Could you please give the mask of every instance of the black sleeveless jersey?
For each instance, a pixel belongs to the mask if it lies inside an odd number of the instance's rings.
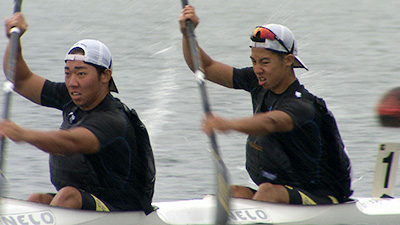
[[[147,136],[148,147],[143,155],[143,149],[138,147],[146,137],[137,138],[138,132],[130,119],[131,115],[125,110],[124,105],[109,93],[102,102],[92,110],[84,111],[77,107],[70,98],[64,83],[54,83],[46,80],[41,97],[42,105],[59,109],[63,111],[63,122],[60,129],[70,129],[76,127],[84,127],[91,131],[98,139],[100,143],[100,149],[96,154],[50,155],[50,163],[51,181],[57,190],[67,186],[72,186],[86,191],[105,201],[114,207],[121,210],[142,210],[149,211],[154,189],[155,170],[153,153]]]
[[[259,86],[252,68],[234,69],[234,88],[243,89],[251,93],[254,114],[277,110],[285,112],[293,119],[294,129],[289,132],[282,132],[261,136],[248,136],[246,150],[246,168],[254,182],[258,185],[265,182],[276,184],[288,185],[304,189],[318,195],[334,195],[340,202],[346,201],[352,192],[350,188],[351,182],[350,172],[351,168],[349,159],[333,116],[326,106],[324,101],[308,92],[296,79],[283,94],[276,94]]]

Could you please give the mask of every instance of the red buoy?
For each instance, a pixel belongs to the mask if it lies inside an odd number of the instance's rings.
[[[379,121],[382,126],[389,127],[400,127],[400,87],[398,87],[391,90],[386,94],[383,97],[380,101],[377,107],[377,112]]]

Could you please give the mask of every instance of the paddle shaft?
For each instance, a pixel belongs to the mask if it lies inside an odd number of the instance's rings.
[[[217,176],[217,205],[216,224],[221,225],[226,223],[228,219],[230,214],[229,207],[229,200],[230,196],[228,176],[226,167],[220,155],[219,147],[218,147],[215,134],[213,132],[209,137],[211,144],[213,154],[215,161]],[[188,20],[187,19],[186,24],[187,36],[188,38],[191,55],[197,82],[200,90],[202,101],[204,111],[206,115],[211,113],[211,110],[209,102],[205,85],[205,75],[202,68],[201,57],[198,50],[196,41],[194,33],[194,25],[192,21]],[[184,7],[189,4],[187,0],[182,0],[182,6]]]
[[[6,76],[8,80],[4,84],[5,99],[4,103],[4,107],[2,117],[3,121],[4,120],[9,118],[9,109],[11,98],[11,94],[13,90],[13,84],[15,80],[16,66],[18,46],[19,42],[20,34],[20,30],[14,26],[10,31],[9,39],[10,39],[9,53],[7,69]],[[0,140],[0,171],[1,175],[0,186],[0,195],[2,195],[4,186],[5,179],[3,170],[3,166],[5,151],[5,139],[3,136]],[[22,0],[14,0],[14,13],[21,11]]]

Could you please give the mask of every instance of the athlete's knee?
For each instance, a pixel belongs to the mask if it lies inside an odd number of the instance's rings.
[[[38,193],[34,193],[30,195],[27,200],[32,202],[36,202],[46,204],[50,204],[51,200],[52,202],[53,196],[49,194]]]
[[[82,198],[81,194],[79,190],[73,187],[69,186],[68,186],[59,190],[59,191],[53,199],[51,203],[50,204],[52,205],[65,207],[72,208],[81,208],[82,204]]]
[[[76,198],[81,198],[81,195],[79,190],[74,187],[70,186],[66,186],[59,190],[57,194],[56,195],[57,198],[65,199]]]
[[[281,185],[276,185],[269,183],[263,183],[259,185],[259,188],[253,198],[255,200],[272,202],[283,203],[289,203],[289,196],[287,190]]]
[[[237,185],[230,185],[230,192],[232,197],[236,197],[237,194],[235,193],[238,193],[240,191],[240,187]]]
[[[269,183],[263,183],[259,185],[258,193],[259,192],[270,192],[274,191],[274,190],[276,187],[276,185]]]
[[[231,196],[233,197],[240,198],[251,199],[253,196],[253,192],[247,187],[236,185],[231,185],[230,188],[231,192]]]

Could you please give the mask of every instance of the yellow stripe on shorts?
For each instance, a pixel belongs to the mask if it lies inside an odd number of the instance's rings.
[[[317,205],[314,201],[305,194],[300,191],[297,192],[300,194],[300,195],[302,199],[302,204],[305,205]]]
[[[334,197],[329,195],[327,196],[331,199],[333,204],[339,204],[339,201]]]
[[[110,211],[106,205],[100,200],[92,194],[91,195],[95,201],[96,205],[96,211],[104,211],[108,212]]]

